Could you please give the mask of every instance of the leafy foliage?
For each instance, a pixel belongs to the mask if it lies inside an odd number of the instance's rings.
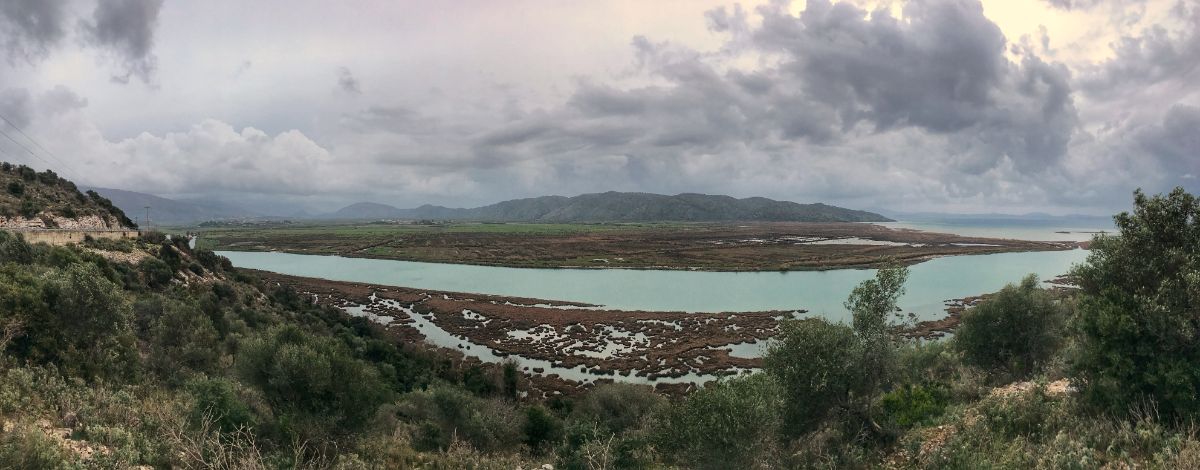
[[[764,369],[779,381],[785,391],[784,434],[796,437],[814,430],[834,414],[843,415],[850,422],[859,422],[870,426],[876,432],[883,431],[871,417],[871,411],[875,398],[894,375],[897,341],[890,332],[890,318],[896,310],[895,303],[903,291],[907,271],[903,268],[880,269],[875,279],[865,281],[853,290],[846,303],[853,316],[853,327],[817,318],[785,322],[775,344],[769,350],[764,360]]]
[[[1074,363],[1074,370],[1088,400],[1098,406],[1115,413],[1126,413],[1132,404],[1147,400],[1154,401],[1161,413],[1194,419],[1200,416],[1200,397],[1195,394],[1200,385],[1200,345],[1197,336],[1200,331],[1200,204],[1195,197],[1178,188],[1167,195],[1148,197],[1139,191],[1135,193],[1134,213],[1122,213],[1113,218],[1119,230],[1119,236],[1095,238],[1087,263],[1073,271],[1082,289],[1075,324],[1079,332],[1079,353]]]
[[[1066,314],[1061,306],[1045,290],[1038,287],[1038,279],[1034,274],[1022,279],[1019,285],[1010,284],[993,296],[963,313],[960,325],[956,333],[956,343],[962,351],[967,362],[1001,375],[1006,379],[1022,379],[1037,371],[1053,354],[1061,344]]]
[[[708,469],[749,468],[769,463],[763,461],[777,444],[777,433],[780,423],[781,389],[769,375],[755,374],[710,385],[690,395],[687,400],[679,402],[668,410],[662,420],[660,433],[663,446],[690,468]]]
[[[381,379],[378,371],[370,364],[353,358],[344,347],[331,339],[314,336],[294,326],[278,326],[243,343],[236,365],[241,377],[261,390],[272,407],[294,419],[295,426],[284,430],[314,436],[340,436],[360,429],[374,413],[375,409],[390,397],[390,392]]]

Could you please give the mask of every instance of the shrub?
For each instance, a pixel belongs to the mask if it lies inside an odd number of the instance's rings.
[[[19,213],[26,218],[34,218],[42,209],[41,205],[28,198],[23,199],[19,208]]]
[[[852,396],[866,394],[864,376],[867,372],[861,368],[862,345],[851,327],[841,324],[833,324],[822,318],[814,318],[785,322],[776,341],[769,349],[764,359],[764,370],[777,380],[784,390],[783,431],[786,435],[795,437],[816,429],[830,414],[847,406]]]
[[[25,186],[19,181],[14,181],[10,182],[7,186],[7,190],[9,194],[20,197],[24,194]]]
[[[23,238],[20,234],[7,231],[0,231],[0,263],[11,262],[21,264],[27,264],[31,262],[33,258],[33,251],[31,247]]]
[[[753,374],[709,385],[693,393],[667,410],[661,424],[659,439],[664,449],[673,451],[674,455],[690,468],[710,469],[769,467],[776,445],[776,438],[780,421],[780,389],[774,380],[766,374]]]
[[[56,362],[64,370],[86,378],[103,377],[107,378],[128,377],[135,371],[138,359],[132,327],[132,314],[119,286],[106,279],[95,265],[88,263],[78,263],[49,275],[43,292],[49,315],[27,320],[25,329],[33,339],[36,348],[45,360]]]
[[[1114,413],[1127,413],[1131,404],[1148,400],[1156,403],[1163,415],[1192,419],[1200,417],[1200,397],[1195,393],[1200,387],[1200,342],[1196,342],[1196,331],[1200,331],[1200,258],[1197,251],[1200,246],[1200,201],[1178,187],[1167,196],[1147,197],[1139,191],[1135,193],[1135,212],[1118,214],[1114,219],[1119,231],[1119,236],[1094,238],[1087,262],[1073,270],[1081,288],[1074,326],[1078,332],[1078,353],[1072,367],[1085,399],[1097,406]]]
[[[22,426],[11,432],[0,433],[0,468],[13,469],[59,469],[74,468],[77,464],[70,454],[51,438],[35,428]]]
[[[169,241],[165,241],[161,245],[158,251],[158,258],[160,259],[168,265],[172,272],[177,272],[181,270],[183,261],[182,256],[177,248]]]
[[[20,165],[17,169],[18,173],[23,180],[31,182],[37,179],[37,172],[31,168],[25,165]]]
[[[146,257],[138,263],[138,268],[142,275],[147,286],[154,288],[164,287],[173,279],[174,273],[169,266],[163,261],[153,257]]]
[[[531,406],[525,410],[525,424],[523,429],[525,437],[525,443],[537,453],[561,439],[563,432],[563,421],[541,406]]]
[[[573,412],[573,418],[597,423],[608,434],[618,434],[638,426],[647,418],[666,404],[666,400],[648,386],[624,383],[612,383],[597,386],[590,390],[576,405]]]
[[[37,175],[38,179],[42,184],[49,185],[54,185],[58,183],[59,179],[57,175],[52,170],[48,169]]]
[[[177,302],[169,302],[164,307],[161,314],[155,319],[149,335],[152,343],[150,362],[161,376],[171,378],[181,378],[180,374],[186,371],[193,371],[211,373],[216,371],[222,348],[218,338],[218,333],[209,317],[193,305]]]
[[[962,351],[965,362],[980,367],[994,375],[999,374],[1006,381],[1025,378],[1037,371],[1053,354],[1059,346],[1065,315],[1060,307],[1047,291],[1038,287],[1038,279],[1034,274],[1022,279],[1019,285],[1008,285],[995,295],[963,313],[961,323],[956,332],[955,344]]]
[[[943,413],[948,403],[949,393],[944,386],[934,385],[906,385],[883,395],[881,399],[881,405],[886,421],[890,424],[904,428],[926,424]]]
[[[141,233],[140,237],[142,241],[148,244],[155,245],[160,245],[168,240],[165,234],[158,231],[148,231]]]
[[[245,381],[259,388],[272,408],[295,419],[297,427],[293,432],[308,432],[307,428],[334,436],[343,436],[359,430],[374,415],[376,408],[390,398],[390,392],[381,380],[378,371],[368,363],[352,358],[344,346],[331,338],[314,336],[290,325],[273,328],[245,342],[236,360],[237,371]]]
[[[234,383],[226,379],[220,378],[204,378],[194,380],[188,383],[187,390],[194,400],[188,417],[190,424],[196,427],[207,420],[216,425],[222,432],[232,432],[242,429],[252,429],[257,425],[258,419],[248,405],[239,397]]]
[[[422,391],[411,392],[401,397],[397,414],[415,426],[413,443],[419,450],[449,449],[453,438],[465,441],[479,451],[492,453],[511,450],[527,439],[522,433],[524,420],[511,403],[502,400],[477,397],[461,389],[439,383]]]

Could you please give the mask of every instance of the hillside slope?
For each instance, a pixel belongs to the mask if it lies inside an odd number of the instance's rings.
[[[175,200],[138,192],[107,188],[87,188],[111,200],[114,205],[132,214],[142,214],[145,207],[149,206],[151,219],[155,225],[180,225],[215,220],[255,217],[259,214],[233,207],[222,207],[214,205]]]
[[[412,209],[400,209],[383,204],[367,203],[354,204],[334,213],[330,217],[346,219],[385,218],[416,218],[503,221],[584,222],[685,221],[693,222],[716,221],[788,221],[811,222],[879,222],[892,220],[878,214],[822,204],[802,204],[757,197],[739,199],[727,196],[686,193],[672,196],[646,193],[605,192],[568,197],[552,196],[511,200],[472,209],[455,209],[427,205]]]
[[[71,182],[62,178],[49,170],[40,173],[24,165],[14,165],[6,162],[0,164],[0,228],[72,228],[105,229],[134,228],[135,224],[124,213],[109,200],[92,191],[82,192]]]

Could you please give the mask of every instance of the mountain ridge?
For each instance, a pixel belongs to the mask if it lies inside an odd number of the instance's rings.
[[[428,219],[502,221],[570,222],[628,222],[673,221],[708,222],[717,221],[791,221],[814,222],[884,222],[892,220],[873,212],[842,208],[821,203],[803,204],[760,197],[736,198],[731,196],[688,193],[665,195],[651,193],[610,191],[602,193],[591,193],[574,196],[544,196],[509,200],[474,208],[451,208],[426,204],[412,209],[401,209],[385,204],[366,202],[351,204],[325,216],[332,219],[354,220],[359,219]]]

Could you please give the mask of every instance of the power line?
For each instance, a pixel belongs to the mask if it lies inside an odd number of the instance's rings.
[[[76,178],[78,174],[72,166],[68,164],[43,146],[36,140],[31,137],[27,134],[18,126],[2,114],[0,114],[0,119],[15,129],[30,142],[47,154],[65,169],[69,170]]]
[[[53,167],[55,165],[43,158],[7,133],[0,129],[0,134],[7,138],[31,155],[44,163],[49,167]],[[73,171],[68,171],[73,179],[78,179],[78,175]],[[63,170],[69,170],[65,166],[65,164]]]

